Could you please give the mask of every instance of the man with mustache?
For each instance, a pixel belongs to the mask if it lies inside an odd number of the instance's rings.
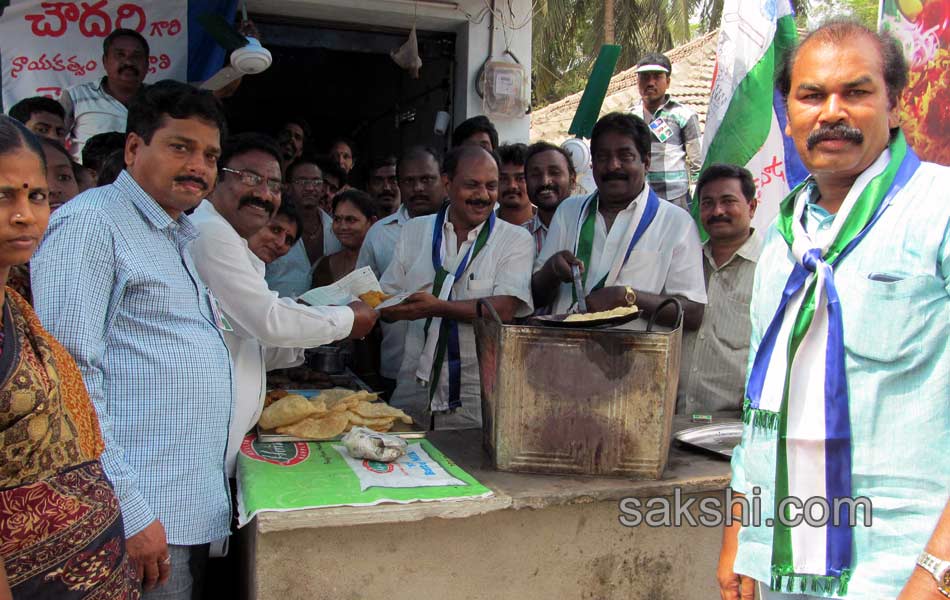
[[[410,219],[436,213],[445,201],[445,190],[441,176],[441,159],[436,151],[429,147],[415,146],[404,152],[397,164],[398,185],[403,203],[395,213],[377,221],[367,233],[357,260],[357,268],[368,266],[372,268],[377,278],[381,278],[391,262],[396,244],[405,225]],[[383,337],[380,352],[380,376],[388,398],[392,395],[403,359],[407,322],[381,323]]]
[[[190,598],[192,586],[199,586],[210,543],[228,536],[231,508],[224,463],[227,433],[232,410],[232,367],[215,301],[196,270],[189,245],[199,235],[188,214],[215,185],[225,119],[221,105],[210,93],[179,82],[163,81],[144,89],[130,104],[125,155],[126,167],[113,184],[85,191],[53,213],[47,234],[31,263],[34,302],[43,324],[67,349],[78,364],[101,425],[106,448],[101,460],[121,504],[129,553],[143,581],[146,598]]]
[[[696,225],[686,211],[670,203],[661,201],[645,182],[645,175],[650,166],[650,132],[645,122],[637,116],[623,113],[611,113],[601,118],[594,126],[591,139],[593,174],[598,190],[588,196],[575,196],[564,201],[554,215],[546,241],[536,260],[532,284],[535,306],[551,306],[553,315],[567,313],[577,306],[570,265],[577,264],[581,269],[588,310],[594,312],[636,304],[645,315],[652,315],[667,297],[676,296],[684,307],[684,329],[695,330],[701,324],[706,296],[701,259],[701,245]],[[665,310],[657,316],[659,322],[670,325],[675,319],[674,310]]]
[[[375,323],[377,313],[361,302],[354,302],[348,307],[312,307],[301,305],[289,298],[280,298],[269,289],[264,278],[264,263],[249,249],[248,240],[271,221],[281,204],[280,152],[274,140],[260,134],[246,133],[233,136],[224,143],[218,164],[219,180],[210,198],[202,202],[192,217],[201,234],[191,247],[199,274],[218,300],[224,334],[234,364],[235,402],[231,420],[226,462],[228,476],[233,476],[238,451],[244,437],[257,421],[263,406],[267,370],[297,366],[304,361],[303,349],[327,344],[351,336],[358,338],[365,336]]]
[[[277,135],[277,141],[279,145],[281,156],[281,167],[284,172],[289,165],[302,156],[305,144],[312,134],[309,125],[306,120],[300,117],[296,117],[288,120],[282,125]]]
[[[529,200],[526,189],[524,164],[527,145],[519,143],[500,145],[498,152],[501,162],[497,217],[512,224],[523,226],[535,216],[536,209]]]
[[[433,429],[479,428],[482,424],[479,373],[472,322],[476,317],[476,305],[479,298],[490,302],[504,322],[531,314],[530,274],[533,251],[530,236],[524,229],[498,219],[493,211],[498,191],[499,162],[496,155],[476,145],[463,145],[450,151],[445,159],[443,180],[450,200],[436,214],[410,220],[404,226],[392,260],[381,281],[384,292],[392,294],[411,294],[405,301],[382,311],[384,320],[409,321],[403,363],[391,402]]]
[[[752,292],[750,360],[743,433],[732,459],[732,482],[734,515],[758,499],[760,522],[734,522],[724,530],[717,578],[723,600],[751,599],[757,582],[763,600],[818,598],[933,600],[950,596],[950,481],[946,461],[950,453],[950,351],[950,168],[918,161],[900,129],[899,102],[908,77],[900,43],[856,22],[838,20],[816,29],[785,57],[775,81],[788,106],[786,130],[811,175],[782,201],[777,219],[767,230]]]
[[[325,173],[317,158],[305,155],[289,165],[285,171],[286,184],[295,201],[295,206],[304,225],[303,231],[289,253],[267,265],[266,279],[270,288],[282,296],[294,298],[311,289],[313,269],[321,257],[340,251],[342,247],[332,231],[332,218],[321,207],[325,197],[327,183]]]
[[[396,171],[397,161],[394,155],[375,160],[371,165],[369,177],[367,183],[367,191],[374,199],[378,214],[381,218],[393,214],[399,209],[401,200]]]
[[[102,62],[106,75],[100,80],[77,85],[65,90],[60,99],[65,112],[65,125],[68,132],[69,148],[75,161],[80,162],[82,149],[87,139],[97,134],[112,131],[125,132],[129,103],[141,88],[148,69],[149,45],[142,35],[132,29],[116,29],[104,39]]]
[[[687,331],[683,337],[677,410],[678,414],[713,413],[728,411],[736,417],[741,409],[746,377],[750,328],[749,308],[755,270],[762,244],[761,236],[750,226],[757,204],[753,176],[745,169],[734,165],[714,164],[704,170],[697,184],[697,193],[701,221],[710,238],[703,246],[703,263],[708,299],[701,326],[697,331]]]
[[[524,160],[525,181],[530,202],[537,208],[535,216],[524,225],[533,236],[537,253],[540,253],[547,236],[551,222],[559,205],[570,196],[576,182],[576,171],[570,157],[564,149],[544,141],[539,141],[528,147]]]
[[[636,65],[637,82],[642,101],[639,112],[635,107],[629,111],[638,114],[650,127],[652,144],[650,170],[647,176],[647,182],[660,198],[688,210],[690,181],[695,181],[701,167],[701,136],[698,117],[694,112],[668,95],[672,67],[668,57],[659,53],[648,53]]]

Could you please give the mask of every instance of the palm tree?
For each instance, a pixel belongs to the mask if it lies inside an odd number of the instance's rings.
[[[725,0],[538,0],[533,26],[533,106],[539,107],[582,89],[601,44],[613,42],[622,46],[617,70],[629,69],[646,52],[666,51],[689,40],[697,34],[718,28]],[[791,0],[802,24],[808,7],[808,0]],[[701,17],[697,30],[689,23],[693,15]]]

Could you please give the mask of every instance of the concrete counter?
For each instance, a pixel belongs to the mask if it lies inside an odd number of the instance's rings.
[[[260,514],[242,532],[250,598],[265,600],[388,598],[436,599],[515,598],[522,600],[559,598],[671,600],[705,599],[718,596],[714,578],[721,527],[626,527],[620,524],[620,499],[670,497],[678,488],[685,499],[722,498],[729,481],[729,462],[673,446],[663,480],[641,481],[616,478],[519,474],[494,471],[481,447],[480,431],[432,432],[428,438],[437,448],[493,491],[494,497],[463,501],[332,508]],[[681,420],[674,429],[690,425]]]

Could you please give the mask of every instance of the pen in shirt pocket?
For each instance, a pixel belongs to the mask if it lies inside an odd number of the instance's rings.
[[[886,273],[875,272],[869,274],[868,277],[869,280],[887,283],[894,283],[903,280],[904,278],[900,276]]]

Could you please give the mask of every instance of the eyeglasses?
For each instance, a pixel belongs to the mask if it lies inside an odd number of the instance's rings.
[[[292,181],[293,184],[298,185],[305,188],[308,187],[316,187],[324,183],[324,180],[321,178],[305,178],[302,177],[298,178],[294,178]]]
[[[256,187],[266,182],[266,186],[269,191],[274,194],[279,194],[282,190],[283,183],[278,179],[268,179],[258,174],[248,170],[238,170],[222,167],[220,171],[238,175],[242,183],[249,187]]]

